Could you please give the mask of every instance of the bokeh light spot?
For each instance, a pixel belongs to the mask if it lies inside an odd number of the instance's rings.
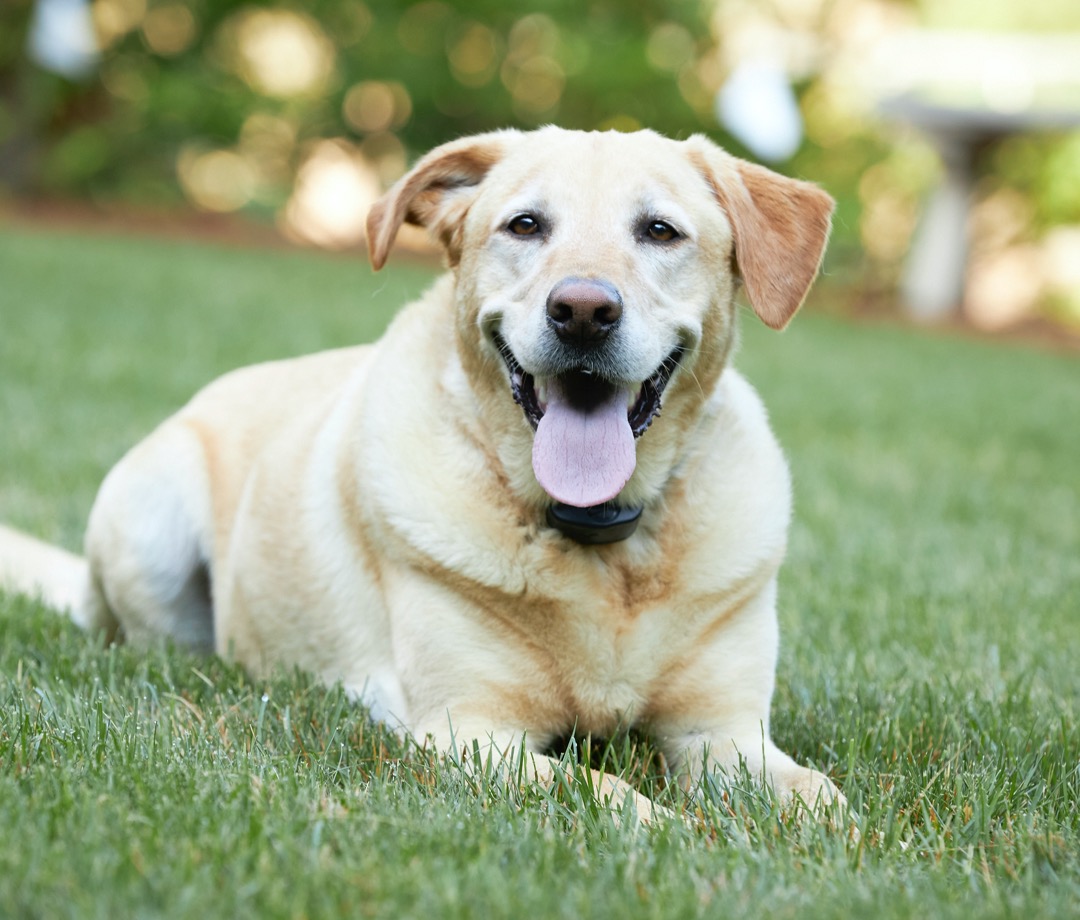
[[[169,3],[149,10],[142,22],[142,34],[148,48],[156,54],[168,57],[180,54],[190,46],[196,36],[196,23],[193,15],[186,5],[179,3]]]
[[[105,49],[131,31],[139,27],[146,13],[146,0],[94,0],[91,9],[91,16],[100,46]]]
[[[489,28],[479,23],[470,23],[456,40],[449,46],[448,57],[454,77],[465,86],[480,87],[490,82],[497,70],[498,45],[495,33]]]
[[[342,103],[342,113],[346,123],[360,133],[379,133],[404,125],[410,118],[412,110],[412,100],[403,84],[378,81],[364,81],[349,88]]]
[[[248,159],[236,151],[223,149],[206,151],[190,146],[182,150],[178,159],[178,174],[181,185],[190,200],[200,209],[217,212],[229,212],[238,210],[251,201],[256,191],[257,172]]]
[[[650,32],[646,45],[646,59],[653,68],[660,71],[677,72],[680,68],[693,59],[695,52],[695,42],[689,30],[676,23],[666,22],[658,25]]]
[[[317,142],[311,149],[300,168],[292,195],[280,217],[281,229],[294,239],[327,248],[340,249],[354,246],[363,240],[367,212],[382,192],[375,171],[355,147],[342,139]]]
[[[253,89],[267,96],[282,98],[319,95],[326,90],[334,70],[336,54],[335,47],[315,20],[305,14],[283,9],[244,9],[226,22],[222,29],[228,57],[234,69]]]

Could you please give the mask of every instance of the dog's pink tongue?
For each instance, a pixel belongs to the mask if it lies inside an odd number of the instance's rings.
[[[580,507],[591,507],[612,499],[618,494],[634,472],[636,461],[634,436],[627,417],[627,393],[617,389],[608,400],[585,412],[569,404],[557,383],[553,381],[549,391],[549,401],[535,433],[533,448],[533,468],[539,484],[553,498],[565,504]]]

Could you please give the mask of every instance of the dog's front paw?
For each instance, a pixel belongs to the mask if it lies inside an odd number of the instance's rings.
[[[830,811],[839,811],[847,808],[847,799],[835,784],[824,774],[808,768],[795,767],[772,777],[774,789],[784,803],[798,804],[814,814],[823,814]]]
[[[860,836],[858,817],[849,805],[847,798],[829,778],[818,771],[801,767],[796,767],[772,778],[774,789],[784,805],[794,810],[796,818],[805,817],[812,818],[822,822],[832,829],[846,833],[853,840],[858,840]]]
[[[616,823],[621,824],[629,818],[630,823],[639,826],[649,826],[661,821],[675,821],[681,816],[667,807],[658,804],[625,781],[617,777],[593,770],[593,790],[601,804],[610,809],[615,817]]]

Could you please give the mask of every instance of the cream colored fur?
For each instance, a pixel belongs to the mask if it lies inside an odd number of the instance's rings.
[[[790,760],[769,739],[769,714],[777,658],[776,575],[784,555],[791,500],[787,468],[756,393],[727,363],[735,331],[734,294],[741,274],[755,310],[771,327],[784,326],[804,298],[822,257],[832,204],[822,191],[732,158],[701,137],[678,143],[652,134],[585,134],[549,128],[533,133],[504,132],[456,141],[432,152],[374,209],[369,226],[373,262],[381,266],[403,221],[423,223],[446,248],[450,271],[371,345],[241,369],[211,384],[123,458],[104,480],[85,536],[89,574],[80,560],[6,530],[0,531],[0,568],[9,582],[40,591],[82,623],[139,642],[163,635],[237,659],[254,675],[293,665],[345,686],[376,715],[446,748],[473,739],[504,754],[523,744],[536,754],[573,729],[602,736],[633,725],[653,735],[675,770],[687,776],[746,765],[784,796],[842,798],[827,778]],[[542,363],[549,343],[543,305],[554,284],[569,276],[604,279],[625,301],[618,359],[625,380],[645,381],[677,344],[686,350],[663,399],[663,412],[636,444],[638,467],[619,500],[645,507],[638,532],[624,543],[580,546],[545,524],[546,497],[531,470],[532,429],[511,395],[507,370],[492,341],[496,330],[525,368]],[[542,241],[519,239],[505,229],[516,213],[542,211],[550,231]],[[643,241],[639,227],[646,218],[667,220],[683,234],[676,246]],[[618,805],[629,795],[644,818],[651,805],[614,777],[597,777]],[[86,594],[76,602],[68,580],[82,577]],[[537,778],[550,778],[550,764],[537,755]]]

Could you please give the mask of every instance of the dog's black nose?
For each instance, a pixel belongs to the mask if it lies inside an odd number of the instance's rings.
[[[562,342],[584,346],[594,346],[602,342],[620,321],[623,310],[622,300],[617,290],[610,283],[601,280],[570,277],[561,281],[552,289],[547,301],[547,321]]]

